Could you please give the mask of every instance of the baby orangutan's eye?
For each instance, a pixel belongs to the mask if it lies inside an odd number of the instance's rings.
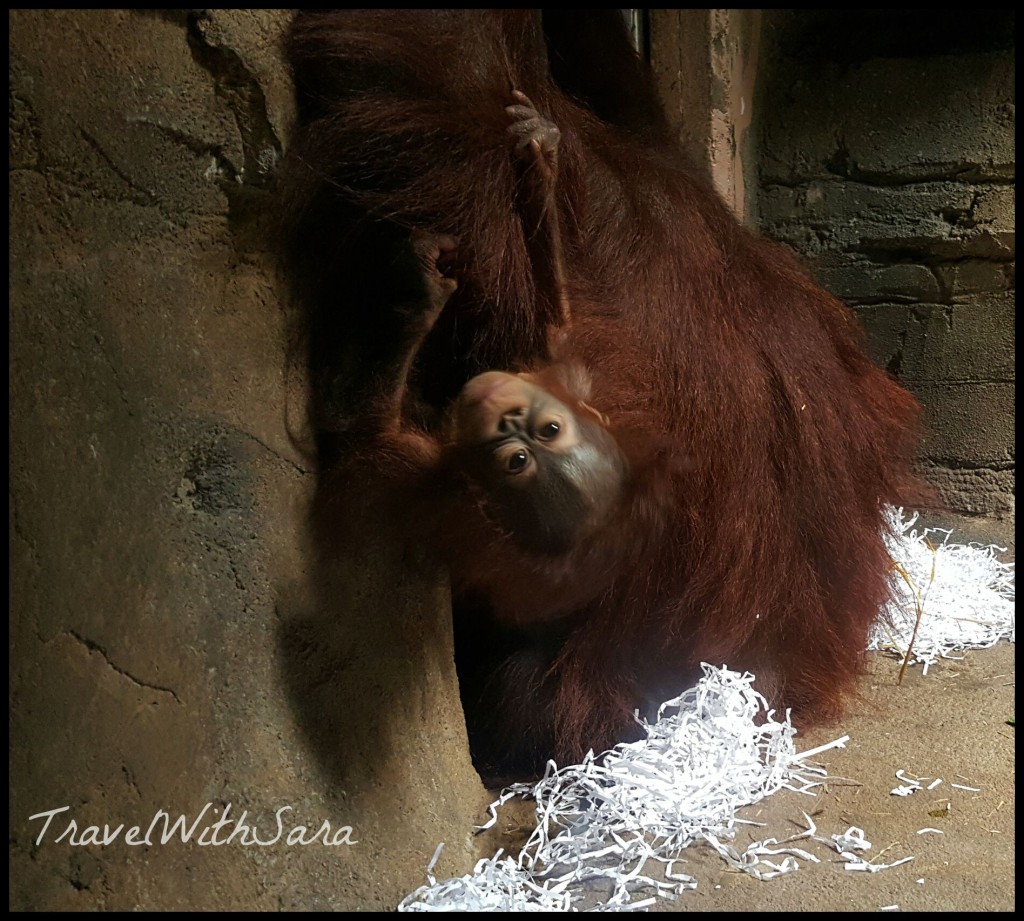
[[[509,456],[506,462],[506,467],[509,473],[515,474],[520,472],[526,468],[529,462],[529,455],[525,449],[518,449]]]
[[[550,421],[539,428],[537,432],[537,438],[543,441],[550,441],[556,438],[561,430],[561,425],[556,421]]]

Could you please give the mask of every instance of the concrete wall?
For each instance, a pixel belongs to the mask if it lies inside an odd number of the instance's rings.
[[[1012,14],[984,10],[977,16],[929,11],[770,12],[763,32],[756,121],[759,181],[755,209],[763,232],[787,243],[807,258],[822,283],[854,306],[868,331],[874,359],[897,375],[923,403],[928,434],[922,457],[924,472],[938,489],[946,510],[934,520],[956,526],[961,536],[1012,543],[1015,490],[1014,383],[1015,218],[1014,65]]]
[[[315,554],[307,515],[317,500],[310,457],[301,448],[305,392],[291,332],[292,316],[274,254],[274,171],[287,135],[292,93],[276,48],[287,12],[14,11],[10,15],[10,605],[10,907],[14,909],[160,909],[391,908],[417,884],[438,841],[448,842],[438,873],[465,872],[474,858],[469,835],[486,799],[469,759],[454,670],[447,590],[439,573],[415,573],[388,548],[368,546],[362,560],[337,560],[328,545]],[[159,844],[128,846],[122,833],[109,845],[54,840],[69,825],[142,825],[141,837],[159,809],[194,820],[209,802],[201,831],[229,804],[270,839],[281,807],[285,828],[351,825],[351,846]],[[29,816],[64,806],[42,841],[43,820]]]

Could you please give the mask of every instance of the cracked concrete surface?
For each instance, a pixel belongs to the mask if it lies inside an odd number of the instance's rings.
[[[345,578],[311,551],[307,518],[315,482],[302,428],[306,387],[295,362],[291,305],[277,266],[274,177],[291,115],[291,89],[276,46],[289,11],[19,11],[10,13],[10,532],[11,603],[10,907],[17,910],[391,908],[418,883],[439,839],[448,841],[441,872],[465,872],[475,856],[469,833],[487,798],[469,762],[455,679],[444,585],[377,549]],[[264,838],[282,807],[285,824],[353,826],[352,846],[202,847],[194,843],[81,845],[37,839],[43,820],[29,816],[64,807],[53,825],[147,825],[160,810],[194,819],[206,805],[256,822]]]

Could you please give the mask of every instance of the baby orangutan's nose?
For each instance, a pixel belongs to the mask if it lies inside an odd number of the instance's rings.
[[[498,420],[497,429],[499,434],[507,435],[521,430],[527,414],[527,409],[524,407],[520,407],[502,414]]]

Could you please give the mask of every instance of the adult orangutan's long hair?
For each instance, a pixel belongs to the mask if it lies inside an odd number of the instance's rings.
[[[869,629],[889,595],[890,563],[883,541],[883,507],[908,499],[919,409],[911,395],[868,359],[854,314],[809,278],[786,248],[749,232],[683,161],[661,115],[651,82],[610,12],[373,10],[300,13],[290,33],[289,50],[301,103],[291,169],[298,246],[314,281],[310,323],[318,418],[328,468],[345,471],[372,466],[381,495],[402,496],[388,514],[409,536],[435,549],[450,568],[455,593],[460,680],[477,764],[489,774],[527,774],[550,756],[570,760],[632,734],[634,710],[684,689],[705,661],[752,671],[769,700],[807,720],[836,716],[862,669]],[[561,552],[535,552],[489,506],[489,489],[464,475],[445,415],[471,377],[493,370],[522,373],[582,418],[600,419],[628,471],[614,498],[615,513]],[[409,345],[394,325],[394,283],[386,277],[412,229],[457,240],[450,270],[459,285],[414,355],[408,386],[424,408],[403,417],[422,436],[415,450],[365,424],[382,395],[350,381],[364,366],[357,353],[384,355]],[[537,254],[536,227],[523,217],[524,169],[508,134],[513,89],[560,130],[554,196],[571,318],[553,350],[549,333],[560,323],[550,269]]]

